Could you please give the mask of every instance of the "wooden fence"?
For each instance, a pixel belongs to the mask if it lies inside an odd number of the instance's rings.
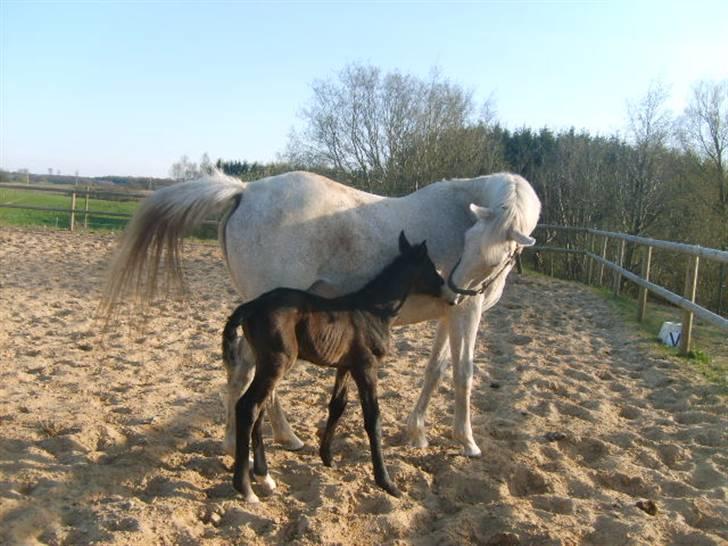
[[[539,223],[539,228],[548,230],[569,232],[582,235],[582,245],[586,240],[588,248],[579,248],[571,241],[566,247],[552,246],[534,246],[533,250],[581,255],[588,260],[586,283],[591,284],[595,266],[599,265],[598,282],[602,286],[605,267],[615,272],[613,291],[618,295],[624,278],[634,283],[639,287],[638,300],[638,320],[643,321],[647,305],[647,293],[652,292],[683,310],[683,327],[680,342],[680,352],[685,355],[691,350],[693,322],[695,316],[720,328],[728,331],[728,319],[695,303],[698,280],[700,259],[711,260],[728,265],[728,252],[700,246],[648,238],[588,228],[569,227]],[[650,281],[653,247],[679,253],[688,256],[683,295],[678,295]],[[627,242],[634,244],[642,249],[642,259],[641,274],[638,275],[622,267]],[[607,259],[607,249],[610,239],[620,242],[615,263]],[[595,253],[596,248],[600,249],[599,254]]]
[[[5,189],[51,193],[58,195],[66,195],[70,197],[68,208],[54,207],[48,207],[26,204],[0,203],[0,208],[35,210],[49,212],[61,212],[69,215],[69,227],[71,231],[75,231],[77,216],[83,219],[84,228],[88,227],[89,217],[104,217],[126,219],[130,219],[132,215],[127,213],[93,210],[89,210],[89,198],[134,201],[138,201],[148,196],[150,192],[130,192],[112,191],[90,187],[58,188],[47,186],[42,186],[19,184],[0,184],[0,189]],[[84,200],[83,208],[77,208],[79,198]]]
[[[0,208],[33,210],[64,213],[69,215],[69,230],[74,231],[77,226],[77,218],[82,218],[83,227],[88,228],[89,218],[98,217],[116,218],[126,220],[130,220],[133,214],[89,209],[89,199],[107,199],[119,201],[140,201],[152,193],[148,191],[144,192],[117,191],[88,187],[58,188],[47,186],[40,186],[21,184],[13,184],[1,183],[0,189],[20,190],[34,192],[44,192],[62,195],[66,195],[70,197],[68,208],[39,206],[26,204],[0,203]],[[215,220],[203,221],[203,225],[217,225]],[[82,198],[84,203],[81,209],[78,205]]]

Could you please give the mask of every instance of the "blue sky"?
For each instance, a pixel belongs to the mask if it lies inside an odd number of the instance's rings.
[[[284,150],[291,128],[300,124],[299,113],[309,99],[313,80],[333,77],[345,64],[358,61],[427,78],[435,66],[443,76],[472,90],[478,103],[493,96],[499,121],[508,127],[584,128],[601,134],[625,130],[627,101],[641,98],[655,79],[671,88],[670,108],[680,113],[696,80],[728,78],[728,2],[212,2],[17,2],[1,0],[0,9],[0,168],[46,172],[49,167],[67,174],[166,176],[171,164],[185,153],[195,160],[205,151],[212,157],[268,161]]]

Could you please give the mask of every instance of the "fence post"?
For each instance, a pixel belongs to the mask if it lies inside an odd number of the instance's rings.
[[[641,275],[644,280],[649,281],[650,273],[652,250],[652,246],[646,246],[644,250]],[[642,322],[644,319],[647,301],[648,291],[645,287],[639,287],[638,304],[638,321]]]
[[[699,262],[698,256],[692,256],[689,263],[686,273],[685,288],[684,297],[695,303],[698,274]],[[683,322],[680,345],[680,354],[687,355],[690,351],[692,339],[693,313],[686,310],[683,314]]]
[[[594,261],[592,257],[587,257],[588,262],[587,269],[587,275],[586,284],[591,286],[591,280]],[[590,233],[589,240],[589,252],[593,254],[594,253],[595,235],[592,233]]]
[[[70,231],[74,231],[75,223],[75,218],[76,198],[76,194],[74,191],[71,196],[71,200],[70,223]]]
[[[718,293],[717,314],[722,314],[722,304],[724,287],[725,279],[725,264],[721,262],[719,270],[719,278]]]
[[[88,229],[88,221],[89,199],[89,188],[87,185],[86,190],[85,198],[84,211],[84,229]]]
[[[608,236],[605,235],[602,247],[601,256],[602,259],[606,259],[607,248],[608,242]],[[603,286],[603,282],[604,264],[600,262],[599,281],[599,287]]]
[[[620,272],[615,270],[614,293],[615,296],[619,296],[620,292],[622,276]],[[622,238],[620,242],[620,247],[617,265],[621,268],[623,265],[625,247],[626,241]]]

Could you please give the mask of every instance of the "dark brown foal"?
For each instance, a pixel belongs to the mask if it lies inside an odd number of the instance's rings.
[[[357,386],[370,445],[376,483],[390,494],[397,496],[401,494],[389,476],[382,456],[380,418],[377,393],[377,367],[389,348],[391,325],[410,292],[440,297],[444,282],[429,257],[425,243],[411,246],[402,231],[399,240],[400,255],[374,279],[358,291],[338,298],[328,299],[299,290],[278,288],[238,307],[227,321],[223,335],[223,356],[227,362],[234,362],[237,345],[237,327],[241,326],[256,358],[255,376],[248,389],[236,404],[236,441],[233,486],[250,502],[259,500],[252,489],[249,471],[249,450],[252,433],[254,456],[253,473],[270,481],[260,430],[264,401],[296,360],[301,359],[320,365],[337,368],[336,382],[329,405],[329,414],[325,431],[321,441],[320,454],[325,465],[331,466],[331,443],[336,425],[347,404],[347,378],[350,373]]]

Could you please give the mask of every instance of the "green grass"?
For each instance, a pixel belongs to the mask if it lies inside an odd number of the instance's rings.
[[[9,225],[25,227],[38,226],[61,229],[70,229],[70,213],[63,211],[43,211],[37,210],[4,208],[0,207],[0,226]],[[37,192],[4,188],[0,185],[0,204],[28,205],[63,209],[70,210],[71,204],[71,196],[42,192]],[[89,211],[96,211],[116,213],[131,214],[135,211],[139,204],[138,200],[129,201],[94,199],[89,199]],[[128,218],[110,217],[89,215],[88,222],[88,228],[92,230],[123,230],[128,222]],[[206,240],[217,238],[217,226],[211,225],[202,225],[193,231],[190,235],[193,239]],[[82,228],[84,216],[83,212],[76,212],[76,228]],[[83,210],[85,206],[85,197],[77,197],[75,210]]]
[[[728,333],[710,324],[706,324],[699,320],[694,320],[692,350],[688,355],[681,357],[710,381],[720,385],[728,395]],[[662,351],[673,356],[680,356],[678,348],[670,348],[662,344],[657,337],[662,323],[666,321],[683,322],[683,311],[675,307],[648,301],[645,318],[642,322],[637,321],[637,314],[638,306],[636,300],[622,296],[615,296],[610,290],[603,288],[592,288],[595,292],[608,301],[615,310],[626,323],[635,325],[639,336],[654,342],[656,350]]]
[[[0,225],[31,226],[43,226],[63,229],[67,229],[70,225],[70,213],[57,211],[46,211],[19,209],[0,208]],[[71,196],[65,195],[0,188],[0,204],[26,205],[70,209],[71,203]],[[97,211],[130,214],[138,207],[138,201],[117,201],[97,199],[89,199],[89,211]],[[90,229],[107,229],[120,230],[126,225],[127,219],[123,218],[96,216],[90,216],[88,220]],[[85,199],[81,197],[76,199],[76,209],[83,209],[85,205]],[[80,227],[83,223],[83,213],[76,212],[76,225]]]

